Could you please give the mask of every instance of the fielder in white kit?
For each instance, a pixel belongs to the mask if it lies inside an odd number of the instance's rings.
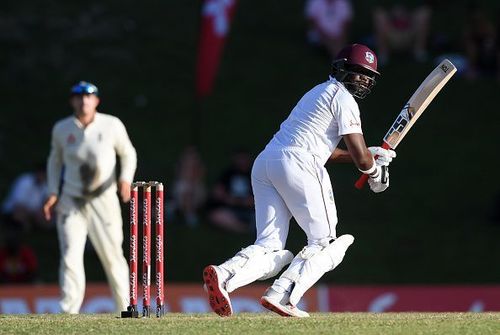
[[[221,316],[229,316],[233,313],[229,293],[256,280],[264,280],[276,276],[286,265],[291,264],[265,293],[261,299],[261,304],[268,309],[283,316],[308,317],[308,313],[297,308],[297,304],[307,290],[311,287],[327,272],[332,270],[342,261],[347,249],[354,241],[353,235],[336,236],[337,215],[330,178],[324,165],[329,159],[333,161],[353,162],[361,172],[369,175],[369,186],[375,192],[383,192],[389,185],[388,165],[395,155],[394,151],[376,147],[367,148],[363,137],[359,109],[354,97],[363,98],[370,92],[378,75],[376,55],[364,45],[354,44],[346,47],[340,52],[333,64],[333,76],[327,81],[314,87],[302,97],[263,152],[256,158],[252,171],[252,184],[255,200],[257,237],[254,244],[243,249],[221,265],[209,265],[202,271],[212,309]],[[290,251],[284,249],[292,215],[306,235],[308,243],[295,257]],[[348,151],[336,147],[343,138]]]
[[[84,252],[86,240],[88,236],[101,261],[111,287],[117,311],[125,310],[128,302],[128,266],[123,254],[122,246],[123,236],[121,210],[117,193],[117,188],[123,202],[128,202],[130,197],[130,187],[136,168],[136,152],[121,121],[113,116],[96,112],[99,101],[97,86],[87,82],[80,82],[71,88],[70,103],[74,110],[74,115],[65,118],[56,123],[52,132],[51,152],[48,161],[48,178],[49,196],[44,207],[45,217],[50,220],[52,208],[56,208],[56,217],[61,256],[59,274],[61,290],[61,308],[63,312],[74,314],[79,312],[85,292]],[[115,172],[117,154],[120,159],[121,171],[117,187]],[[63,185],[59,194],[61,178]]]

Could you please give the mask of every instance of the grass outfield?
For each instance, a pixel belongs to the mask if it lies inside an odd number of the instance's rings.
[[[161,319],[121,319],[112,314],[86,315],[0,315],[0,334],[144,334],[260,334],[354,334],[358,335],[369,334],[475,334],[500,334],[500,313],[385,313],[381,314],[361,313],[314,313],[309,319],[299,319],[283,318],[270,313],[260,314],[243,313],[231,318],[221,318],[212,314],[169,314]]]

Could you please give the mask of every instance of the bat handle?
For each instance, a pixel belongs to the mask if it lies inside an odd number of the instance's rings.
[[[368,178],[369,178],[367,174],[362,174],[355,183],[355,188],[360,189],[362,189],[368,180]],[[381,147],[385,149],[390,149],[390,146],[385,142],[384,142]],[[375,156],[375,160],[377,157],[378,156]]]
[[[368,179],[368,175],[366,174],[362,174],[355,183],[355,188],[359,189],[359,190],[363,188],[366,183]]]

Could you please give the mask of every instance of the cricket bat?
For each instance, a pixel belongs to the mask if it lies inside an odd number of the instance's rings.
[[[382,148],[389,149],[395,150],[399,144],[435,97],[454,74],[456,73],[457,69],[449,60],[445,59],[430,73],[420,85],[405,105],[383,139]],[[368,175],[364,174],[356,181],[355,186],[358,189],[362,189],[368,179]]]

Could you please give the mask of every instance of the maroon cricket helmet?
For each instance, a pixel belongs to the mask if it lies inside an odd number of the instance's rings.
[[[353,44],[345,47],[340,51],[335,60],[344,60],[344,64],[348,67],[360,67],[365,69],[377,75],[381,75],[377,70],[377,58],[374,52],[366,46],[361,44]]]
[[[371,91],[376,82],[375,78],[381,74],[377,70],[377,58],[374,52],[363,44],[353,44],[347,46],[341,50],[335,59],[332,64],[333,69],[332,74],[338,81],[342,82],[347,89],[354,97],[362,99],[366,97]]]

